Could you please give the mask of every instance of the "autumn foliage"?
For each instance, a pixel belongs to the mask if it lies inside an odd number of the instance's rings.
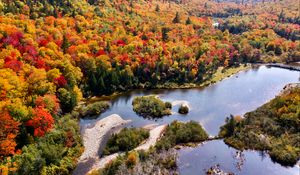
[[[8,112],[1,112],[0,115],[0,157],[0,161],[3,157],[7,156],[12,155],[16,152],[15,148],[17,144],[15,140],[16,137],[19,132],[19,127],[20,123],[16,121],[10,116]]]
[[[54,120],[50,113],[46,110],[40,107],[38,107],[34,109],[33,114],[33,118],[28,121],[27,120],[26,126],[33,127],[34,129],[34,136],[39,137],[40,137],[44,136],[46,132],[50,131],[53,127],[54,123]]]
[[[201,84],[204,80],[209,80],[219,67],[227,68],[245,63],[268,62],[287,62],[300,60],[299,24],[300,24],[296,0],[258,2],[253,4],[249,3],[220,2],[203,0],[173,1],[139,1],[57,0],[46,0],[40,1],[26,0],[0,1],[0,108],[8,111],[0,111],[1,119],[1,155],[6,156],[13,155],[17,145],[33,152],[36,148],[30,149],[26,147],[52,133],[52,129],[58,124],[55,120],[72,111],[83,97],[87,97],[112,94],[117,91],[139,88],[158,88],[170,85],[180,86],[186,83]],[[71,150],[79,141],[73,139],[78,133],[63,133],[63,141]],[[35,174],[34,169],[29,171],[26,166],[29,174]],[[50,168],[49,172],[56,172],[56,168]],[[6,125],[4,121],[11,123]],[[18,132],[19,127],[22,132]]]

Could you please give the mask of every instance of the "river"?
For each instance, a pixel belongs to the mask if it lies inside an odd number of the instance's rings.
[[[246,112],[253,110],[275,97],[282,89],[286,84],[299,82],[300,76],[300,72],[272,67],[260,66],[259,68],[255,68],[241,72],[222,81],[204,88],[182,89],[160,90],[135,90],[121,95],[111,100],[111,108],[96,119],[81,119],[80,124],[82,129],[91,126],[98,120],[113,114],[117,114],[126,120],[132,120],[129,126],[136,127],[140,127],[145,125],[154,123],[163,124],[172,122],[173,120],[188,121],[192,120],[200,122],[207,132],[212,136],[217,135],[220,126],[224,124],[225,118],[231,114],[236,115],[242,115]],[[276,163],[272,162],[268,155],[255,151],[245,151],[241,153],[234,149],[229,147],[221,140],[208,142],[195,148],[184,148],[178,151],[178,164],[180,174],[196,175],[203,174],[210,167],[219,164],[223,170],[237,174],[268,174],[272,175],[281,174],[293,174],[298,175],[300,170],[298,165],[291,167],[284,167]],[[181,115],[177,113],[178,105],[172,107],[173,114],[156,120],[147,119],[139,116],[132,110],[132,101],[135,96],[150,95],[148,94],[158,95],[163,101],[178,102],[187,102],[190,107],[190,112],[186,115]],[[239,163],[240,159],[243,159],[243,163]]]

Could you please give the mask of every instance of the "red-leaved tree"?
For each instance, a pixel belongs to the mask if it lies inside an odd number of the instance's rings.
[[[54,120],[50,113],[45,109],[41,107],[37,107],[36,109],[35,107],[33,114],[33,118],[28,121],[27,120],[26,126],[29,126],[34,128],[34,136],[38,137],[42,137],[43,136],[49,131],[53,128],[54,122]]]
[[[15,152],[16,143],[15,139],[19,132],[19,127],[20,123],[16,121],[10,116],[8,112],[4,112],[0,113],[0,158],[1,160],[2,156],[6,156],[13,155]]]

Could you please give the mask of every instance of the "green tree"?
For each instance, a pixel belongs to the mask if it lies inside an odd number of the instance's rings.
[[[60,101],[61,108],[63,112],[71,112],[73,109],[77,104],[77,100],[76,95],[75,93],[64,88],[60,88],[59,90],[58,88],[58,97]]]
[[[198,72],[197,73],[198,81],[202,81],[203,79],[203,77],[206,71],[205,63],[202,61],[198,64]]]
[[[71,45],[68,40],[65,34],[63,37],[63,42],[61,47],[62,47],[64,54],[66,51],[70,46]]]
[[[179,12],[176,12],[176,15],[172,22],[175,23],[180,23],[180,17]]]
[[[190,17],[188,17],[186,21],[186,25],[192,24],[192,20],[191,22]]]
[[[163,41],[167,41],[169,39],[168,32],[171,30],[169,28],[163,27],[162,30],[162,39]]]
[[[158,4],[157,3],[155,10],[156,12],[160,12],[160,8]]]

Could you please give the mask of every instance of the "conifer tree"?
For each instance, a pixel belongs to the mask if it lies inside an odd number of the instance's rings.
[[[180,17],[178,12],[176,12],[176,15],[174,19],[173,18],[173,23],[180,23]]]

